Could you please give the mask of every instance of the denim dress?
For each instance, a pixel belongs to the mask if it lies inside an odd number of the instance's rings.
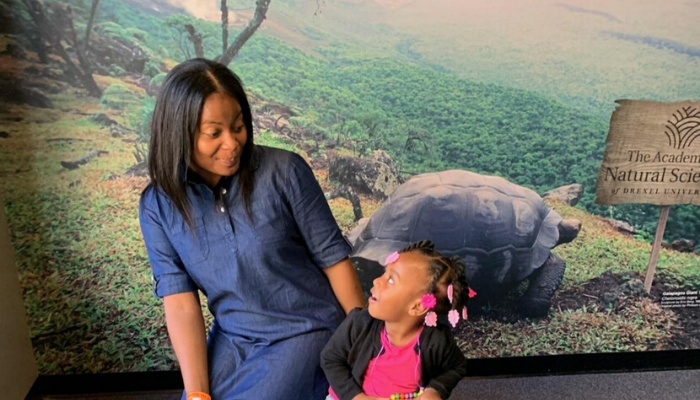
[[[339,262],[350,254],[351,248],[342,235],[311,169],[299,155],[287,151],[255,145],[251,161],[254,171],[254,187],[246,214],[236,174],[222,178],[213,190],[196,173],[188,172],[187,193],[191,206],[194,230],[190,228],[166,195],[149,185],[142,194],[139,209],[140,224],[153,274],[153,289],[157,297],[200,290],[205,294],[214,322],[207,341],[210,387],[213,399],[324,399],[329,387],[319,364],[320,352],[345,315],[335,297],[328,280],[322,270]]]

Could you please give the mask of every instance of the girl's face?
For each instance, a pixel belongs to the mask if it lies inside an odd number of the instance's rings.
[[[247,141],[247,134],[240,105],[235,99],[225,94],[216,92],[206,98],[201,112],[198,129],[195,134],[192,158],[194,170],[212,187],[216,185],[222,176],[233,175],[239,168],[243,149]]]
[[[374,280],[369,301],[368,311],[374,318],[389,322],[397,322],[421,310],[421,296],[426,293],[430,280],[428,275],[427,260],[424,256],[416,252],[405,252],[400,254],[398,260],[386,266],[384,274]]]

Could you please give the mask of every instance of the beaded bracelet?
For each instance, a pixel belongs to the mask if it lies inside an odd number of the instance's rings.
[[[209,394],[202,392],[198,392],[194,392],[187,393],[186,400],[211,400],[211,398]]]
[[[420,390],[413,393],[397,394],[392,394],[390,397],[391,400],[407,399],[411,399],[416,398],[423,394],[423,390]]]

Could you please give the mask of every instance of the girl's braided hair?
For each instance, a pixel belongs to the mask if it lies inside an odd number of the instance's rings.
[[[458,256],[447,257],[436,251],[433,242],[428,240],[423,240],[411,244],[399,251],[399,253],[410,252],[417,252],[428,258],[428,264],[430,280],[428,287],[428,293],[433,293],[438,301],[434,309],[437,314],[446,314],[453,309],[460,311],[464,305],[465,306],[469,298],[469,289],[465,274],[465,262]],[[451,283],[453,286],[453,301],[451,305],[447,296],[447,288]]]

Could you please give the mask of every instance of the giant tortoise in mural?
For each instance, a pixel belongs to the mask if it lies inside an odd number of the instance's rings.
[[[561,283],[565,269],[565,262],[551,251],[556,245],[572,241],[580,231],[581,221],[564,219],[547,205],[537,193],[499,177],[482,175],[466,171],[453,170],[417,175],[396,189],[369,219],[363,219],[347,236],[354,249],[352,256],[364,286],[370,286],[372,279],[381,274],[382,268],[379,264],[388,254],[418,240],[429,239],[435,243],[438,250],[448,255],[459,255],[464,259],[470,284],[478,293],[475,304],[482,308],[499,301],[522,282],[528,280],[528,289],[518,301],[519,310],[524,316],[537,317],[546,316],[551,304],[551,298]]]

